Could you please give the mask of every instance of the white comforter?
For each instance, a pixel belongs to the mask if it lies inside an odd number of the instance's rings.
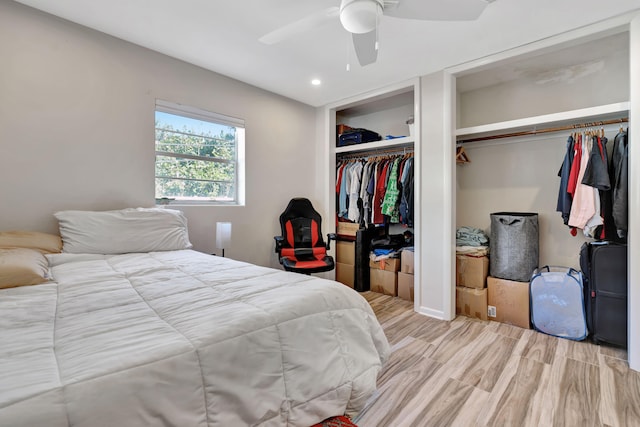
[[[374,390],[377,375],[390,350],[382,330],[367,302],[353,290],[333,281],[280,271],[186,250],[111,256],[62,254],[49,256],[55,283],[0,291],[0,426],[213,426],[277,425],[308,426],[332,415],[357,413]]]

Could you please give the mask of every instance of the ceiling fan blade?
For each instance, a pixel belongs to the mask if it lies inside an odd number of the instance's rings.
[[[456,21],[475,20],[480,16],[488,4],[495,0],[432,0],[428,1],[420,0],[400,0],[385,2],[384,15],[398,18],[419,20],[448,21]]]
[[[365,66],[370,64],[376,62],[378,52],[376,48],[376,29],[370,32],[361,34],[352,33],[352,37],[353,43],[358,60],[361,66]]]
[[[262,43],[269,45],[275,44],[287,39],[292,38],[300,34],[302,34],[313,28],[318,27],[327,23],[339,16],[339,7],[331,7],[324,10],[305,17],[301,19],[288,24],[262,36],[259,40]]]

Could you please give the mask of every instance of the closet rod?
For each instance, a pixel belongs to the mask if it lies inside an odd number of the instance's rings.
[[[457,140],[458,144],[481,141],[521,136],[534,135],[538,134],[556,132],[568,130],[573,130],[581,128],[595,127],[613,124],[624,123],[629,121],[628,117],[616,119],[584,123],[562,126],[539,129],[494,135],[488,136],[465,139]]]
[[[401,155],[414,152],[414,147],[405,147],[401,148],[395,147],[396,148],[378,149],[373,149],[362,151],[356,152],[340,153],[336,154],[337,160],[344,160],[364,158],[381,156],[390,155]]]

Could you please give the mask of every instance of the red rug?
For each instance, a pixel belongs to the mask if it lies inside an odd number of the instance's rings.
[[[332,417],[327,419],[320,423],[316,424],[310,427],[358,427],[352,423],[350,419],[344,416],[338,416],[336,417]]]

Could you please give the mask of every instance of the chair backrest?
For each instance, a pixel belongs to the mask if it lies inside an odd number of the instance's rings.
[[[322,220],[319,214],[313,207],[310,201],[305,198],[294,198],[289,203],[286,209],[280,216],[280,222],[282,234],[284,238],[283,247],[298,248],[303,248],[324,247],[325,245],[322,237],[321,224]]]

